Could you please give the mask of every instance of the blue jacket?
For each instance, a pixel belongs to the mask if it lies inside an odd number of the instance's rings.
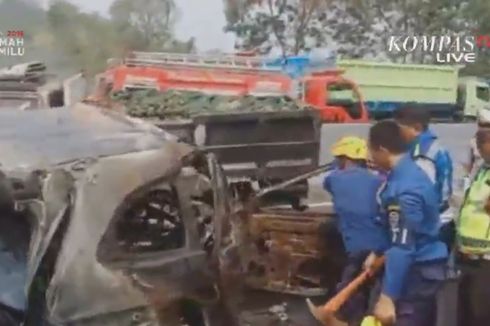
[[[386,260],[385,273],[383,284],[383,293],[396,300],[402,293],[407,275],[414,264],[444,259],[448,256],[446,247],[439,239],[439,229],[440,225],[438,197],[431,181],[421,168],[406,154],[392,170],[389,175],[385,186],[380,193],[381,207],[383,213],[390,226],[392,245],[385,253]]]
[[[449,200],[453,192],[452,186],[453,182],[453,165],[451,157],[448,151],[440,143],[436,135],[429,130],[426,130],[418,136],[416,140],[410,144],[409,150],[413,158],[426,172],[433,180],[436,189],[441,212],[445,211],[449,206]],[[424,168],[422,161],[425,159],[433,167]],[[426,171],[432,169],[432,171]]]
[[[383,224],[382,220],[379,215],[379,207],[376,199],[377,193],[382,183],[381,178],[370,172],[368,169],[360,167],[350,167],[344,170],[336,169],[325,177],[323,185],[325,190],[332,194],[334,208],[337,215],[337,224],[345,245],[346,249],[349,254],[355,254],[360,252],[385,250],[389,244],[389,239],[387,229],[387,224]]]

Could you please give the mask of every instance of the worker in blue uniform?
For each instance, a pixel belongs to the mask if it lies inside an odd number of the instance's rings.
[[[382,121],[371,127],[369,134],[369,146],[372,158],[375,164],[389,173],[379,197],[382,214],[390,224],[391,246],[386,251],[374,253],[368,257],[365,267],[369,268],[374,256],[384,254],[386,261],[380,297],[374,308],[374,315],[383,325],[410,326],[435,326],[436,295],[445,278],[448,250],[439,237],[439,228],[440,224],[438,196],[432,182],[424,171],[417,165],[406,151],[401,129],[394,121]]]
[[[453,163],[449,152],[440,142],[435,134],[429,129],[430,117],[429,111],[422,107],[419,107],[415,104],[410,104],[395,111],[394,117],[401,129],[403,138],[408,146],[408,150],[415,161],[424,171],[428,175],[435,187],[438,198],[441,221],[441,227],[440,234],[442,239],[450,250],[455,237],[455,226],[453,213],[450,206],[450,201],[453,191]]]
[[[337,168],[325,177],[323,184],[325,190],[331,194],[336,216],[337,226],[342,238],[347,255],[347,262],[343,270],[340,282],[336,290],[340,290],[346,286],[357,276],[362,272],[364,263],[369,254],[374,251],[382,251],[389,246],[389,238],[386,225],[379,215],[379,209],[376,197],[378,191],[383,181],[381,177],[368,169],[367,164],[368,147],[365,140],[357,137],[343,137],[332,147],[332,154],[336,158]],[[368,284],[346,303],[335,316],[320,316],[312,311],[317,319],[328,325],[359,325],[366,314],[368,309],[370,296],[375,284],[375,280]]]

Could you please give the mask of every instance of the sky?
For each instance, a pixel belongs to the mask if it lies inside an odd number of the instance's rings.
[[[234,43],[233,36],[222,31],[226,21],[223,12],[223,0],[177,0],[175,1],[179,8],[180,12],[179,22],[175,28],[176,36],[184,40],[195,36],[199,51],[203,51],[215,49],[220,49],[227,52],[232,52]],[[110,0],[68,0],[81,8],[85,11],[96,11],[102,14],[107,14],[112,1]]]

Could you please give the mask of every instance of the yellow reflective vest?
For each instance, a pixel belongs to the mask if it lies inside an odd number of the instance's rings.
[[[490,167],[483,166],[476,174],[468,190],[467,190],[463,204],[461,208],[457,229],[459,250],[463,253],[477,255],[482,254],[490,254],[490,215],[485,211],[484,207],[490,195]]]

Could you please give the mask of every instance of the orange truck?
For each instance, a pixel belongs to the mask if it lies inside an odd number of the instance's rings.
[[[146,89],[199,91],[205,93],[224,95],[282,96],[286,95],[299,100],[317,109],[323,122],[328,123],[336,122],[343,123],[361,123],[368,122],[368,114],[363,102],[361,94],[356,84],[342,76],[343,71],[336,69],[326,69],[322,71],[313,72],[299,78],[292,78],[279,69],[265,65],[264,59],[259,57],[220,55],[205,55],[162,53],[134,52],[131,56],[113,65],[98,77],[98,95],[102,98],[110,91],[117,91],[127,89]]]

